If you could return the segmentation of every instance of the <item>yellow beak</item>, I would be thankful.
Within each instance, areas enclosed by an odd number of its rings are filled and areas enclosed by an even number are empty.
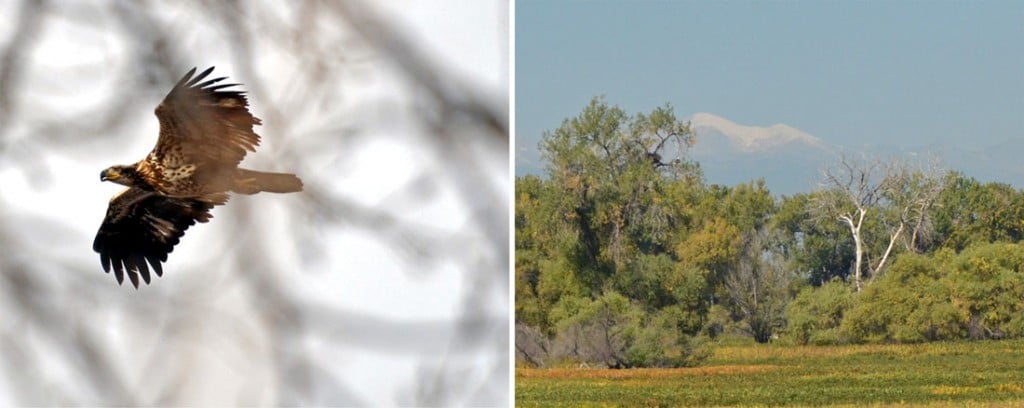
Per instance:
[[[116,171],[114,171],[110,169],[106,169],[101,172],[101,181],[116,180],[120,178],[120,174]]]

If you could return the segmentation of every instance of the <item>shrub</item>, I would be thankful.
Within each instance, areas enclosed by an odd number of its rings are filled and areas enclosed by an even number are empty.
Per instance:
[[[1018,244],[995,243],[973,246],[956,255],[949,250],[941,250],[932,256],[906,254],[899,257],[884,275],[865,288],[856,307],[849,313],[842,326],[844,332],[857,341],[889,341],[902,343],[966,338],[977,339],[1024,335],[1024,307],[1021,302],[1024,297],[1024,245]]]
[[[1024,298],[1024,245],[1016,244],[995,243],[970,247],[959,255],[947,275],[945,280],[950,289],[951,302],[962,319],[968,335],[971,339],[986,338],[1002,338],[1013,332],[1019,332],[1019,319],[1024,310],[1021,303]]]
[[[838,330],[847,311],[851,309],[854,304],[854,295],[850,286],[841,280],[835,279],[817,288],[807,287],[800,291],[794,299],[787,305],[785,314],[788,322],[785,333],[789,340],[795,343],[805,345],[810,343],[819,344],[833,344],[841,342]]]
[[[945,338],[959,331],[955,318],[952,318],[941,303],[948,302],[948,289],[940,282],[941,274],[935,259],[923,255],[906,254],[899,257],[884,274],[871,282],[862,292],[857,306],[850,311],[842,326],[842,331],[853,341],[890,341],[909,343]]]
[[[627,351],[631,365],[639,367],[675,367],[694,366],[710,356],[710,351],[701,339],[685,335],[680,329],[680,322],[683,317],[680,308],[666,308],[651,315],[646,323],[639,332],[637,340]]]
[[[602,365],[612,368],[624,368],[632,366],[626,352],[635,343],[643,313],[641,309],[617,292],[609,291],[600,297],[591,301],[585,300],[578,302],[559,302],[555,309],[560,309],[568,316],[559,322],[556,340],[556,354],[560,357],[574,358],[584,362]],[[579,308],[572,314],[574,308]]]
[[[612,368],[649,367],[676,367],[694,365],[708,355],[705,349],[680,329],[687,314],[679,308],[671,307],[646,314],[643,308],[615,291],[609,291],[594,300],[577,299],[560,301],[552,312],[552,316],[566,316],[559,323],[552,357]]]

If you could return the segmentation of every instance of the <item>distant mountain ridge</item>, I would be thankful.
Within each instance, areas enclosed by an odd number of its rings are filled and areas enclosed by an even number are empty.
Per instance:
[[[773,193],[792,194],[813,189],[820,176],[820,168],[831,158],[833,149],[820,139],[797,128],[784,124],[775,124],[764,127],[739,124],[725,118],[709,113],[697,113],[691,117],[691,127],[696,137],[696,143],[689,151],[690,156],[700,163],[708,182],[714,184],[733,185],[764,178],[767,186]]]
[[[815,147],[824,147],[824,143],[820,139],[801,130],[784,124],[776,124],[766,127],[741,125],[727,119],[708,113],[695,113],[691,119],[691,127],[697,134],[699,138],[702,133],[706,135],[717,134],[726,137],[735,148],[745,152],[755,152],[764,151],[794,143]]]
[[[708,113],[697,113],[692,116],[691,125],[696,137],[696,143],[689,151],[690,157],[699,162],[704,172],[706,181],[713,184],[734,185],[764,178],[767,186],[774,194],[790,195],[801,192],[808,192],[818,187],[823,167],[835,163],[835,155],[841,151],[860,152],[881,157],[918,157],[931,154],[938,157],[941,165],[950,170],[959,171],[982,182],[1003,182],[1019,188],[1024,187],[1024,160],[1018,159],[1024,152],[1024,137],[1012,138],[992,146],[979,146],[969,149],[957,148],[941,144],[922,146],[837,146],[797,128],[784,124],[776,124],[764,127],[739,124],[727,119]]]

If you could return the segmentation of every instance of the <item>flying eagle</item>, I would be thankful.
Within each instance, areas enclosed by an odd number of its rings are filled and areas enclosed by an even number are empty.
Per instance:
[[[100,175],[101,180],[129,186],[110,200],[106,215],[94,241],[93,249],[99,253],[102,267],[109,274],[111,267],[120,285],[126,273],[134,286],[138,288],[140,278],[148,284],[151,280],[150,267],[157,276],[162,276],[162,264],[190,225],[209,221],[212,207],[226,203],[229,192],[252,194],[260,192],[288,193],[302,191],[303,184],[295,174],[261,172],[239,168],[239,164],[248,151],[254,151],[261,138],[252,129],[262,122],[248,111],[246,98],[243,91],[227,89],[240,84],[219,84],[225,77],[202,81],[213,71],[212,67],[194,77],[195,67],[184,75],[154,111],[161,125],[156,147],[143,159],[131,165],[116,165],[103,170]]]

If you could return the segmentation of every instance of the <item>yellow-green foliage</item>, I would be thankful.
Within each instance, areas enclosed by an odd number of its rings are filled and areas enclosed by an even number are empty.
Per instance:
[[[798,344],[816,344],[820,345],[840,343],[839,328],[847,311],[852,308],[854,295],[851,285],[838,280],[834,280],[818,288],[806,287],[791,301],[787,307],[786,315],[788,323],[786,334],[794,342]]]
[[[856,306],[848,313],[842,325],[842,332],[851,339],[858,341],[880,341],[913,342],[967,338],[995,338],[1020,337],[1024,332],[1021,316],[1024,308],[1024,244],[993,243],[971,247],[956,255],[945,249],[931,256],[909,254],[901,256],[885,274],[867,287],[858,297]]]

